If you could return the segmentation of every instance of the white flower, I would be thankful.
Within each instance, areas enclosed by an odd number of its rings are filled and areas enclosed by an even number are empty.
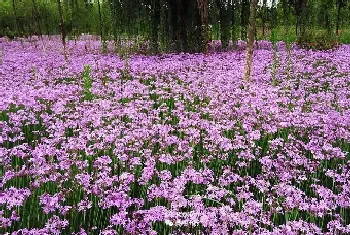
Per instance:
[[[166,220],[164,221],[166,225],[171,226],[173,226],[173,222],[169,220]]]

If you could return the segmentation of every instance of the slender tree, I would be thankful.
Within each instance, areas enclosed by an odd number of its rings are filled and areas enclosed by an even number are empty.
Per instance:
[[[101,5],[100,0],[97,0],[98,11],[99,19],[99,27],[100,35],[101,47],[103,51],[104,49],[104,45],[103,30],[103,24],[101,10]]]
[[[289,9],[290,5],[288,4],[287,0],[282,0],[282,4],[283,16],[283,21],[285,29],[285,31],[286,37],[288,35],[289,31]]]
[[[247,20],[249,16],[249,0],[242,0],[241,3],[241,13],[240,11],[241,17],[241,38],[244,39],[247,37],[247,24],[248,24]]]
[[[307,14],[307,6],[308,0],[289,0],[291,5],[293,5],[296,19],[295,30],[295,34],[298,36],[303,36],[305,31],[306,25],[306,21],[307,17],[306,12]]]
[[[19,22],[17,12],[15,1],[16,0],[12,0],[12,4],[15,20],[15,24],[16,32],[17,36],[20,35],[19,31],[20,25],[19,27]]]
[[[66,34],[64,24],[63,17],[63,13],[62,9],[61,0],[57,0],[58,11],[59,21],[59,27],[61,35],[61,37],[63,48],[64,55],[66,58],[66,41],[65,43]]]
[[[160,41],[161,49],[164,53],[164,51],[168,51],[170,45],[169,44],[170,35],[171,27],[169,24],[169,18],[170,18],[168,1],[166,0],[160,0],[160,20],[159,33],[158,37]]]
[[[46,1],[44,1],[43,8],[42,7],[43,14],[45,18],[44,19],[46,31],[47,37],[48,35],[50,39],[50,25],[49,16],[48,18],[49,12],[48,5]]]
[[[251,0],[250,5],[249,24],[249,30],[248,41],[246,51],[245,61],[244,72],[244,81],[249,82],[251,81],[251,73],[253,62],[254,42],[256,19],[255,17],[258,0]]]
[[[337,7],[337,11],[336,28],[336,35],[339,36],[339,30],[341,22],[341,12],[342,8],[346,7],[347,3],[348,0],[337,0],[336,3]]]
[[[221,0],[216,0],[216,3],[219,10],[220,29],[221,33],[221,37],[222,47],[224,50],[228,48],[229,44],[229,41],[231,37],[231,22],[232,24],[231,16],[232,10],[233,10],[230,2],[229,1]]]
[[[271,18],[270,23],[270,29],[272,30],[277,26],[278,20],[277,9],[277,5],[276,0],[272,0],[271,3],[271,5],[269,9],[270,9]]]
[[[263,0],[262,13],[261,11],[262,27],[262,36],[265,37],[265,28],[266,24],[267,8],[267,0]]]
[[[160,1],[161,0],[152,0],[151,5],[152,3],[152,25],[151,32],[152,30],[151,43],[152,50],[154,53],[158,53],[159,47],[158,48],[159,32],[159,24],[161,20]]]
[[[197,0],[199,11],[200,9],[201,23],[202,37],[204,46],[205,54],[208,55],[209,53],[209,49],[208,44],[209,40],[208,33],[208,0]]]
[[[75,14],[78,12],[75,12],[75,5],[74,7],[75,3],[74,5],[75,1],[73,0],[71,0],[71,20],[70,25],[71,23],[71,29],[73,33],[73,37],[75,41],[76,44],[76,34],[75,19]]]
[[[232,3],[232,15],[231,19],[232,35],[231,33],[233,44],[234,49],[236,46],[237,37],[236,36],[236,14],[237,16],[236,11],[237,11],[236,8],[238,4],[238,0],[233,0]]]
[[[39,35],[41,39],[42,37],[42,33],[40,21],[40,17],[39,13],[40,14],[37,8],[37,5],[35,0],[32,0],[33,8],[33,15],[34,21],[35,21],[37,25],[37,28],[38,32],[37,32]]]

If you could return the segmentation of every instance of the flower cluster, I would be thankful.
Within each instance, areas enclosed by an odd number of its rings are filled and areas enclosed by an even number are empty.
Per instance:
[[[252,81],[248,84],[243,81],[244,51],[238,49],[245,44],[239,41],[237,50],[207,55],[197,54],[169,54],[157,56],[132,55],[126,60],[112,53],[99,54],[99,42],[93,39],[67,43],[67,60],[62,54],[59,38],[34,42],[3,42],[3,58],[0,67],[0,161],[3,165],[0,198],[0,228],[7,234],[235,234],[350,234],[350,45],[343,45],[332,51],[310,51],[277,43],[277,47],[266,41],[258,42],[254,55],[254,68]],[[216,41],[211,47],[221,47]]]

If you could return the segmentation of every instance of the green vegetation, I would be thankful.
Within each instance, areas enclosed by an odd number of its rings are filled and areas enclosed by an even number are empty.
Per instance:
[[[108,0],[103,1],[79,0],[61,0],[63,25],[66,36],[72,39],[83,34],[99,35],[102,41],[113,39],[118,45],[124,41],[132,39],[138,44],[148,40],[153,53],[168,51],[183,51],[194,52],[207,50],[204,46],[208,40],[221,40],[223,49],[227,49],[230,40],[235,41],[239,39],[246,40],[248,28],[249,0],[236,0],[232,1],[222,0],[192,0],[179,2],[175,1],[155,0]],[[343,43],[349,43],[350,39],[349,25],[350,21],[350,5],[347,0],[288,1],[288,0],[273,1],[269,5],[267,0],[262,0],[258,6],[256,18],[257,31],[256,39],[271,39],[272,33],[276,40],[292,42],[297,41],[303,46],[320,49],[334,46],[334,42]],[[35,35],[56,35],[60,34],[58,5],[56,1],[42,0],[5,0],[0,2],[0,35],[12,38],[17,36],[24,37]],[[101,49],[105,50],[104,42]]]

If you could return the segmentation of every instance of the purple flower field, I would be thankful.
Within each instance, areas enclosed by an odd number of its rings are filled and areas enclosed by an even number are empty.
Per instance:
[[[130,55],[126,60],[113,53],[101,54],[99,40],[68,41],[66,61],[62,53],[62,47],[58,38],[41,42],[2,41],[2,62],[0,66],[0,157],[1,163],[0,234],[136,234],[206,234],[210,235],[253,234],[295,235],[300,234],[350,234],[350,45],[342,45],[333,51],[317,52],[293,48],[289,51],[283,43],[277,43],[276,51],[268,41],[258,41],[254,56],[253,80],[249,85],[243,81],[244,50],[240,49],[206,56],[201,54],[167,54],[159,56]]]

